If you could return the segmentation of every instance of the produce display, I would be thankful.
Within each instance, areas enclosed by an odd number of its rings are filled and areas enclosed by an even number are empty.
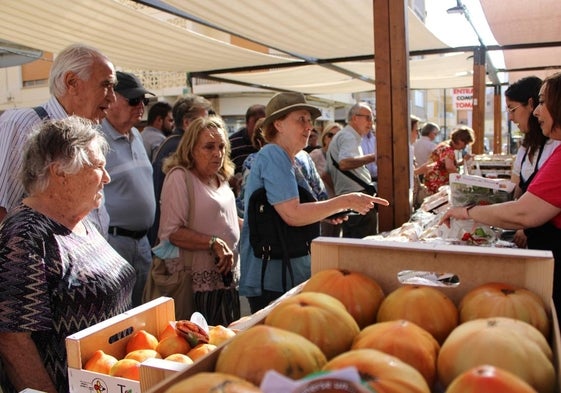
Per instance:
[[[546,339],[550,339],[551,321],[546,311],[545,305],[539,296],[532,292],[524,288],[504,283],[498,283],[497,282],[484,284],[475,288],[465,295],[459,305],[460,322],[464,322],[475,319],[497,316],[509,317],[521,320],[530,324],[539,330],[543,334]]]
[[[466,322],[460,325],[454,330],[443,344],[439,353],[437,364],[439,379],[443,386],[447,386],[457,377],[464,372],[479,365],[488,364],[511,372],[525,381],[540,393],[552,393],[556,391],[556,377],[553,362],[552,351],[544,337],[537,329],[525,322],[505,317],[478,319]]]
[[[375,322],[378,309],[385,295],[378,283],[374,280],[362,273],[338,269],[330,269],[316,273],[307,281],[302,289],[302,292],[312,291],[324,293],[332,296],[336,298],[344,304],[347,310],[354,318],[361,329]]]
[[[354,367],[359,373],[366,390],[380,393],[401,392],[423,393],[492,392],[527,392],[552,393],[557,391],[552,348],[547,338],[551,333],[551,319],[539,297],[527,289],[496,282],[486,284],[467,292],[456,304],[438,288],[420,285],[403,285],[382,298],[376,312],[376,321],[357,329],[359,318],[351,315],[340,299],[351,298],[349,282],[342,283],[334,280],[350,280],[352,272],[328,269],[311,277],[321,282],[311,282],[315,286],[331,289],[335,296],[307,290],[283,299],[276,304],[261,322],[239,333],[227,341],[217,356],[215,369],[204,371],[212,380],[241,378],[251,384],[251,390],[258,387],[265,393],[262,383],[271,369],[295,381],[320,373]],[[352,288],[358,292],[372,293],[374,286],[367,280],[359,280],[352,281],[354,287],[364,286],[368,288]],[[178,393],[178,385],[186,386],[187,380],[182,380],[169,387],[164,393]],[[355,327],[349,327],[348,317],[355,318]],[[479,308],[485,315],[476,315],[472,308]],[[480,296],[486,296],[486,301],[481,304]],[[543,315],[548,328],[542,331],[544,324]],[[334,351],[334,340],[339,347]]]
[[[528,393],[536,393],[536,390],[516,375],[508,371],[493,366],[485,365],[481,365],[468,370],[458,376],[447,389],[445,393],[490,393],[505,392]]]
[[[355,338],[351,349],[363,349],[368,348],[378,350],[396,357],[415,368],[422,375],[429,386],[433,386],[436,381],[436,361],[440,347],[439,343],[436,340],[429,332],[412,322],[402,319],[376,323],[364,328]]]
[[[458,325],[458,311],[456,306],[445,294],[434,287],[417,285],[405,285],[398,288],[387,296],[382,303],[377,315],[377,322],[404,319],[415,323],[426,330],[441,344],[452,330]]]
[[[335,356],[350,349],[353,340],[360,330],[356,321],[339,300],[329,295],[318,292],[302,292],[285,300],[272,310],[265,320],[264,324],[294,332],[306,338],[318,346],[328,360]]]
[[[181,320],[182,321],[171,321],[161,333],[157,336],[143,329],[139,329],[130,336],[126,344],[125,351],[119,358],[105,353],[101,350],[97,350],[85,363],[83,368],[86,370],[117,377],[140,381],[140,364],[150,358],[163,359],[187,364],[191,364],[196,360],[214,350],[225,341],[233,337],[236,333],[231,329],[220,325],[210,327],[208,332],[194,322]]]

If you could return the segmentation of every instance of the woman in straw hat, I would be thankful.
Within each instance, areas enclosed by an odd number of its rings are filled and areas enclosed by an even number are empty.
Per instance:
[[[332,215],[350,210],[366,215],[376,204],[389,205],[387,200],[362,193],[350,193],[323,201],[301,202],[298,187],[311,191],[309,185],[298,182],[294,167],[294,158],[307,144],[309,135],[315,119],[321,115],[319,109],[307,103],[305,98],[301,93],[277,93],[266,106],[266,117],[262,127],[268,144],[257,153],[247,180],[244,205],[247,213],[252,194],[261,188],[265,188],[267,201],[272,205],[284,223],[290,227],[301,227],[316,223]],[[280,259],[269,259],[265,265],[263,259],[257,256],[250,242],[252,231],[250,221],[246,216],[241,235],[241,262],[240,295],[247,297],[253,314],[281,295],[287,290],[307,280],[310,276],[310,254],[290,258],[288,266]],[[330,219],[331,223],[338,224],[347,218],[343,217]],[[289,243],[288,248],[294,246]]]

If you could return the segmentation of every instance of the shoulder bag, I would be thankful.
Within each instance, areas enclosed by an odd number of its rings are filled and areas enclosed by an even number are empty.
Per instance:
[[[283,289],[286,290],[287,275],[287,270],[293,283],[294,279],[290,259],[310,254],[311,241],[319,235],[320,222],[298,227],[287,225],[272,205],[268,202],[265,188],[260,188],[251,195],[249,201],[247,215],[249,227],[249,237],[254,256],[262,260],[261,285],[262,290],[267,263],[271,259],[281,260],[283,266],[282,281]],[[315,197],[305,188],[298,186],[300,203],[312,202],[316,201]]]
[[[376,195],[377,191],[376,186],[372,183],[367,183],[350,171],[348,171],[340,169],[339,165],[334,159],[332,155],[330,155],[330,156],[333,166],[343,174],[351,179],[363,187],[363,193],[365,193],[372,196]]]
[[[154,255],[151,267],[143,293],[143,301],[146,302],[161,296],[167,296],[174,299],[176,320],[189,319],[194,311],[193,298],[192,282],[189,276],[191,271],[193,253],[185,250],[180,254],[185,258],[162,259]],[[192,185],[188,178],[187,169],[180,167],[176,167],[184,171],[185,179],[187,190],[187,197],[189,202],[188,223],[191,223],[194,216],[195,207],[194,200],[194,193]]]

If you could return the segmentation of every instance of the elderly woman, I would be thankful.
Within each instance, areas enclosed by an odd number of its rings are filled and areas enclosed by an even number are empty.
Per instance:
[[[162,190],[159,238],[163,245],[169,243],[178,248],[181,262],[189,261],[190,265],[185,267],[184,279],[191,282],[193,297],[190,310],[187,304],[180,317],[189,319],[193,310],[202,313],[210,325],[227,325],[240,317],[240,306],[238,292],[236,288],[239,275],[239,259],[237,251],[241,222],[238,218],[234,196],[228,181],[233,176],[235,166],[229,157],[230,147],[224,123],[219,117],[214,116],[209,118],[199,118],[191,122],[180,142],[177,151],[165,161],[163,169],[166,174]],[[186,187],[190,183],[191,193]],[[194,213],[190,219],[190,209]]]
[[[555,261],[553,295],[557,313],[561,312],[561,267],[557,266],[561,263],[561,173],[561,148],[557,147],[537,173],[524,194],[517,200],[493,205],[460,207],[449,209],[441,221],[448,223],[450,218],[461,219],[472,219],[477,222],[506,229],[532,228],[536,233],[528,239],[528,249],[552,250]],[[544,135],[552,139],[561,140],[561,73],[557,73],[545,79],[539,93],[539,102],[533,113],[537,118]]]
[[[265,188],[267,200],[286,225],[294,227],[301,227],[318,222],[333,214],[350,209],[363,215],[372,209],[376,203],[388,205],[386,200],[361,193],[350,193],[327,200],[301,203],[299,196],[298,183],[294,167],[295,156],[307,145],[308,137],[313,127],[313,121],[322,114],[317,108],[307,103],[304,96],[298,93],[277,93],[266,106],[266,118],[262,127],[268,142],[256,155],[247,181],[245,193],[245,210],[247,214],[251,198],[255,191]],[[252,232],[257,230],[251,227],[246,217],[243,225],[241,243],[241,265],[240,294],[248,297],[252,314],[264,307],[270,302],[280,296],[291,287],[296,286],[310,277],[310,255],[291,258],[288,267],[279,259],[268,260],[266,267],[262,272],[262,259],[254,254],[250,240]],[[330,220],[335,224],[339,224],[344,220],[340,218]],[[288,278],[284,288],[282,277]],[[311,189],[307,185],[307,191],[311,194]],[[288,247],[295,246],[289,243]]]
[[[21,180],[28,195],[19,206],[11,210],[0,227],[0,275],[2,283],[0,290],[0,352],[4,373],[2,389],[5,393],[30,388],[47,392],[68,392],[65,340],[67,336],[129,309],[135,277],[134,269],[112,248],[86,217],[90,211],[101,205],[103,187],[111,180],[105,169],[106,141],[89,121],[73,116],[63,120],[44,122],[29,138],[24,153]]]
[[[424,175],[424,183],[430,193],[433,194],[437,192],[441,186],[449,184],[449,174],[458,172],[458,167],[471,157],[468,153],[465,155],[462,161],[458,162],[455,155],[455,150],[463,150],[469,145],[473,143],[475,139],[474,132],[470,127],[464,126],[460,126],[451,131],[450,139],[442,142],[437,146],[430,155],[426,168],[426,172]]]

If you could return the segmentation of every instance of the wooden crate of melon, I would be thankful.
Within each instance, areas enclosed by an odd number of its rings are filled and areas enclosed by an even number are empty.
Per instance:
[[[274,370],[298,381],[310,374],[353,366],[359,370],[365,387],[381,392],[497,392],[502,391],[552,393],[561,391],[559,381],[559,327],[552,301],[553,258],[550,252],[540,251],[408,243],[373,242],[368,240],[317,238],[312,245],[312,278],[299,289],[250,321],[251,326],[187,369],[163,381],[151,389],[149,393],[177,393],[189,386],[190,391],[203,380],[204,388],[225,382],[257,393],[267,371]],[[389,390],[388,385],[399,386],[399,390]]]

